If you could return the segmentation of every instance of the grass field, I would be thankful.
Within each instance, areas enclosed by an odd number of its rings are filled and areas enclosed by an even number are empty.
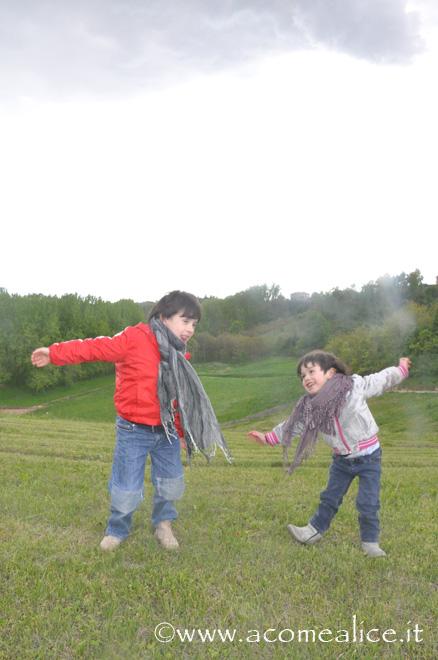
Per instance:
[[[256,363],[239,366],[229,366],[221,364],[201,365],[198,372],[209,395],[214,402],[217,415],[221,422],[239,419],[255,412],[290,402],[301,395],[301,386],[293,371],[293,362],[279,358],[269,358]],[[79,381],[69,388],[61,387],[45,392],[34,394],[15,388],[0,389],[0,406],[20,407],[42,405],[41,409],[31,414],[37,417],[89,421],[111,422],[114,418],[113,394],[114,390],[114,376],[110,375],[87,381]]]
[[[102,554],[98,548],[107,517],[106,485],[111,463],[114,438],[113,422],[99,419],[107,378],[95,388],[90,380],[76,398],[60,400],[37,412],[21,416],[0,414],[1,488],[0,550],[1,604],[0,658],[239,658],[435,658],[438,654],[436,629],[438,605],[437,552],[438,399],[436,395],[389,393],[371,403],[381,427],[384,472],[382,488],[382,544],[389,558],[371,561],[360,553],[354,499],[357,486],[353,486],[330,530],[318,546],[300,547],[286,533],[287,522],[306,523],[325,484],[330,457],[328,448],[321,444],[315,456],[289,478],[284,475],[280,449],[255,446],[245,436],[252,426],[266,431],[287,412],[278,411],[260,419],[226,426],[224,433],[236,460],[229,466],[220,453],[209,467],[199,456],[186,471],[187,491],[178,508],[181,516],[174,526],[182,548],[175,554],[164,553],[156,546],[149,523],[151,489],[147,477],[146,498],[136,515],[133,533],[115,554]],[[222,420],[242,418],[300,395],[288,361],[266,361],[257,365],[229,368],[217,365],[205,368],[201,375]],[[161,629],[163,639],[175,635],[168,643],[159,642],[154,632],[162,621],[172,625]],[[88,411],[87,421],[79,420],[79,405]],[[215,641],[201,641],[208,628]],[[356,642],[353,638],[353,616],[356,621]],[[16,391],[14,401],[24,403]],[[228,641],[220,641],[227,630]],[[111,399],[112,383],[106,394]]]

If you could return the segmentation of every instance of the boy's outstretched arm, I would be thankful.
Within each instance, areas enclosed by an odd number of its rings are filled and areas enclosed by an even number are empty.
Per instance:
[[[102,336],[91,338],[70,340],[62,342],[56,342],[48,347],[43,347],[37,348],[32,354],[31,359],[33,366],[43,367],[49,364],[60,366],[97,361],[116,362],[123,361],[126,355],[133,333],[139,332],[136,327],[129,327],[112,337]]]
[[[44,367],[51,363],[50,356],[49,347],[41,347],[36,349],[32,352],[31,359],[32,364],[37,367]]]

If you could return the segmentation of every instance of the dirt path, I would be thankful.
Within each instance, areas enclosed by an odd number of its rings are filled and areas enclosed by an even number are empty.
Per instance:
[[[35,406],[15,408],[8,408],[0,407],[0,412],[5,413],[13,414],[16,415],[20,415],[35,411],[47,407],[46,405],[35,405]]]
[[[397,393],[408,393],[427,394],[438,394],[438,389],[430,390],[424,390],[406,389],[403,389],[399,390],[393,390]]]
[[[46,403],[27,407],[4,407],[0,406],[0,413],[6,413],[18,415],[26,414],[31,412],[49,407],[51,404],[62,401],[70,400],[90,395],[90,393],[102,390],[104,388],[98,387],[100,388],[94,388],[78,394],[73,395],[69,395],[61,397],[51,400]]]

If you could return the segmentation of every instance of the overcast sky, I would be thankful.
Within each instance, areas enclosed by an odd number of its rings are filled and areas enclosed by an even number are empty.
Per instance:
[[[425,282],[434,283],[438,274],[437,243],[438,197],[436,179],[438,144],[438,3],[434,0],[191,0],[0,0],[0,202],[1,236],[0,285],[12,293],[89,294],[107,299],[155,300],[174,288],[223,297],[257,284],[279,284],[284,295],[362,285],[381,276],[421,269]]]

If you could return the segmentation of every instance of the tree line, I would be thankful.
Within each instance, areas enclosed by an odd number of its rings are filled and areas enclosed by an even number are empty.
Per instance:
[[[201,299],[203,316],[196,334],[189,345],[195,362],[241,362],[271,355],[296,356],[317,347],[335,352],[357,373],[372,372],[396,361],[402,353],[414,357],[415,372],[425,381],[435,384],[438,376],[438,286],[424,283],[420,270],[411,273],[382,277],[358,290],[353,287],[311,294],[296,292],[285,298],[277,285],[256,286],[222,299],[211,297]],[[84,298],[71,294],[60,297],[36,295],[23,296],[11,295],[0,289],[0,384],[24,385],[34,391],[111,371],[112,365],[101,363],[86,364],[68,368],[37,370],[31,367],[28,356],[34,347],[64,340],[113,334],[146,318],[153,303],[124,300],[113,303],[89,296]]]
[[[73,339],[115,334],[128,325],[132,325],[144,319],[144,313],[140,306],[131,300],[121,300],[113,304],[91,296],[82,298],[76,294],[68,294],[61,297],[37,294],[24,296],[10,295],[5,289],[0,289],[0,385],[7,384],[25,386],[34,391],[44,390],[56,385],[67,385],[75,381],[111,372],[114,365],[100,362],[77,365],[66,368],[35,369],[30,363],[30,355],[33,349],[40,346],[47,346],[55,342]]]
[[[367,284],[357,291],[354,287],[333,290],[326,293],[293,293],[287,298],[282,295],[278,287],[257,286],[223,300],[208,299],[203,302],[203,321],[192,342],[194,355],[201,360],[240,361],[268,355],[297,356],[315,348],[323,348],[339,355],[355,373],[367,374],[393,363],[404,353],[414,358],[414,373],[420,374],[423,381],[433,383],[438,380],[438,285],[424,284],[420,270],[391,277],[385,276]]]

